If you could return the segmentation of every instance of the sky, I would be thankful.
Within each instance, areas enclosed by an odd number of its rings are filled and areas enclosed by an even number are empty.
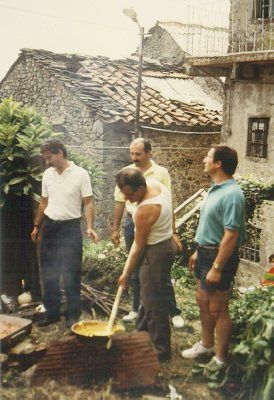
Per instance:
[[[229,0],[0,0],[0,81],[4,77],[10,67],[16,60],[22,48],[42,49],[62,53],[76,53],[96,56],[100,55],[115,58],[126,57],[137,49],[139,41],[139,27],[121,12],[125,8],[132,7],[137,13],[140,24],[144,27],[146,32],[158,21],[171,20],[181,22],[192,21],[208,25],[228,26]]]

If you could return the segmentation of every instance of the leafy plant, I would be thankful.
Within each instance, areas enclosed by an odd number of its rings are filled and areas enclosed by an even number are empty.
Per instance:
[[[274,183],[270,184],[266,183],[263,179],[258,179],[251,175],[246,175],[248,176],[240,177],[241,176],[236,177],[237,181],[244,193],[245,198],[246,216],[247,221],[253,218],[255,210],[258,210],[264,200],[274,200]]]
[[[240,381],[240,389],[237,398],[253,398],[267,400],[271,399],[274,386],[273,377],[273,367],[272,363],[274,343],[273,321],[274,319],[274,288],[270,286],[269,287],[259,288],[249,291],[243,296],[235,300],[231,304],[231,315],[233,322],[233,334],[232,341],[233,349],[229,365],[222,376],[214,374],[208,376],[210,388],[214,388],[221,387],[229,383]],[[194,371],[196,374],[201,366],[198,365]]]
[[[58,135],[58,133],[54,133],[51,127],[42,116],[33,109],[13,100],[11,97],[3,100],[0,104],[0,166],[1,192],[2,206],[7,195],[12,193],[18,196],[25,195],[30,195],[34,197],[37,190],[37,183],[41,181],[41,166],[37,159],[40,153],[40,146],[45,139]]]
[[[190,271],[187,266],[182,263],[182,259],[181,257],[177,257],[174,262],[172,266],[171,272],[171,276],[172,278],[180,281],[180,285],[181,285],[185,288],[192,289],[196,285],[194,276],[193,275]]]
[[[39,202],[40,183],[42,177],[42,167],[40,157],[40,149],[43,142],[48,139],[62,134],[54,132],[51,125],[46,121],[42,115],[32,108],[25,106],[11,98],[3,100],[0,104],[0,179],[2,206],[7,195],[12,193],[18,196],[25,195],[29,195]],[[83,156],[70,151],[69,156],[76,164],[86,169],[90,177],[93,190],[95,197],[99,197],[99,185],[102,181],[103,172],[88,159]]]
[[[231,368],[231,375],[236,376],[241,376],[242,387],[241,392],[242,395],[248,391],[251,384],[252,388],[257,398],[270,399],[271,395],[268,391],[271,384],[271,370],[273,373],[273,365],[271,368],[273,354],[272,353],[274,346],[274,333],[273,329],[274,311],[274,287],[266,287],[264,288],[258,288],[251,292],[247,292],[245,296],[234,303],[231,312],[234,323],[234,337],[237,344],[233,350],[233,368]]]
[[[82,273],[83,271],[83,279],[86,283],[91,284],[99,290],[104,290],[113,293],[117,290],[117,280],[122,272],[127,255],[123,247],[115,248],[114,245],[109,241],[102,241],[92,245],[89,241],[84,242]]]

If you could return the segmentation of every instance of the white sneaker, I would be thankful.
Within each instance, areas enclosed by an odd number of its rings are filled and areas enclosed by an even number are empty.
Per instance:
[[[182,328],[185,324],[185,322],[181,316],[180,315],[176,315],[171,319],[172,321],[172,325],[173,323],[174,328],[178,329]]]
[[[125,322],[132,322],[136,320],[138,313],[134,311],[130,311],[128,315],[126,315],[121,319]]]
[[[208,347],[203,346],[201,342],[197,342],[199,343],[194,344],[191,348],[184,350],[181,354],[183,358],[196,358],[200,356],[201,355],[209,354],[213,353],[214,347],[206,348]]]

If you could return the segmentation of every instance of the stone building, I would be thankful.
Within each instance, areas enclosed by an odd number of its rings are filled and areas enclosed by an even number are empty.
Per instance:
[[[214,27],[204,26],[200,24],[189,24],[173,21],[158,21],[155,26],[149,29],[148,34],[144,41],[144,56],[157,60],[161,63],[169,63],[173,65],[181,64],[185,62],[187,56],[191,55],[196,56],[200,54],[219,54],[226,53],[228,46],[228,29],[221,27]],[[192,79],[216,101],[222,103],[224,99],[224,94],[222,82],[218,77],[200,77],[196,76]]]
[[[12,96],[18,101],[33,106],[47,117],[57,131],[62,131],[67,145],[93,160],[105,172],[104,183],[101,189],[102,194],[96,205],[96,227],[106,235],[112,218],[113,204],[114,176],[118,170],[130,162],[128,147],[133,137],[136,100],[136,89],[138,73],[138,64],[134,59],[112,60],[106,57],[91,57],[76,55],[56,54],[48,51],[24,49],[3,80],[0,85],[0,98]],[[160,66],[154,63],[144,62],[140,116],[141,134],[151,140],[155,161],[168,168],[172,176],[175,206],[201,187],[209,185],[203,173],[202,159],[213,143],[218,143],[221,124],[220,105],[206,94],[189,76],[173,68]]]
[[[201,76],[208,73],[217,77],[226,76],[226,93],[223,112],[223,121],[221,141],[237,149],[239,156],[239,167],[238,172],[242,175],[250,174],[269,183],[274,183],[274,40],[273,1],[263,0],[235,0],[231,3],[230,22],[230,44],[229,49],[234,52],[222,56],[193,58],[189,59],[192,68],[191,73]],[[260,260],[261,270],[257,264],[249,263],[249,270],[253,272],[253,277],[260,275],[267,264],[267,259],[274,251],[273,237],[274,233],[274,202],[269,201],[264,207],[259,219],[254,222],[254,228],[259,232],[260,240],[258,244],[258,254],[252,261]],[[253,249],[252,254],[256,255],[257,250]]]

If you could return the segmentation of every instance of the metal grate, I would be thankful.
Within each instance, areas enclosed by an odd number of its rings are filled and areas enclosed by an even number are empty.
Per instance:
[[[246,242],[244,244],[240,249],[240,257],[242,258],[256,263],[260,261],[260,241],[261,229],[255,227],[250,224],[247,224],[246,232],[247,236]]]
[[[263,158],[267,158],[267,139],[269,128],[269,118],[249,118],[248,129],[247,151],[246,155],[256,157]]]

